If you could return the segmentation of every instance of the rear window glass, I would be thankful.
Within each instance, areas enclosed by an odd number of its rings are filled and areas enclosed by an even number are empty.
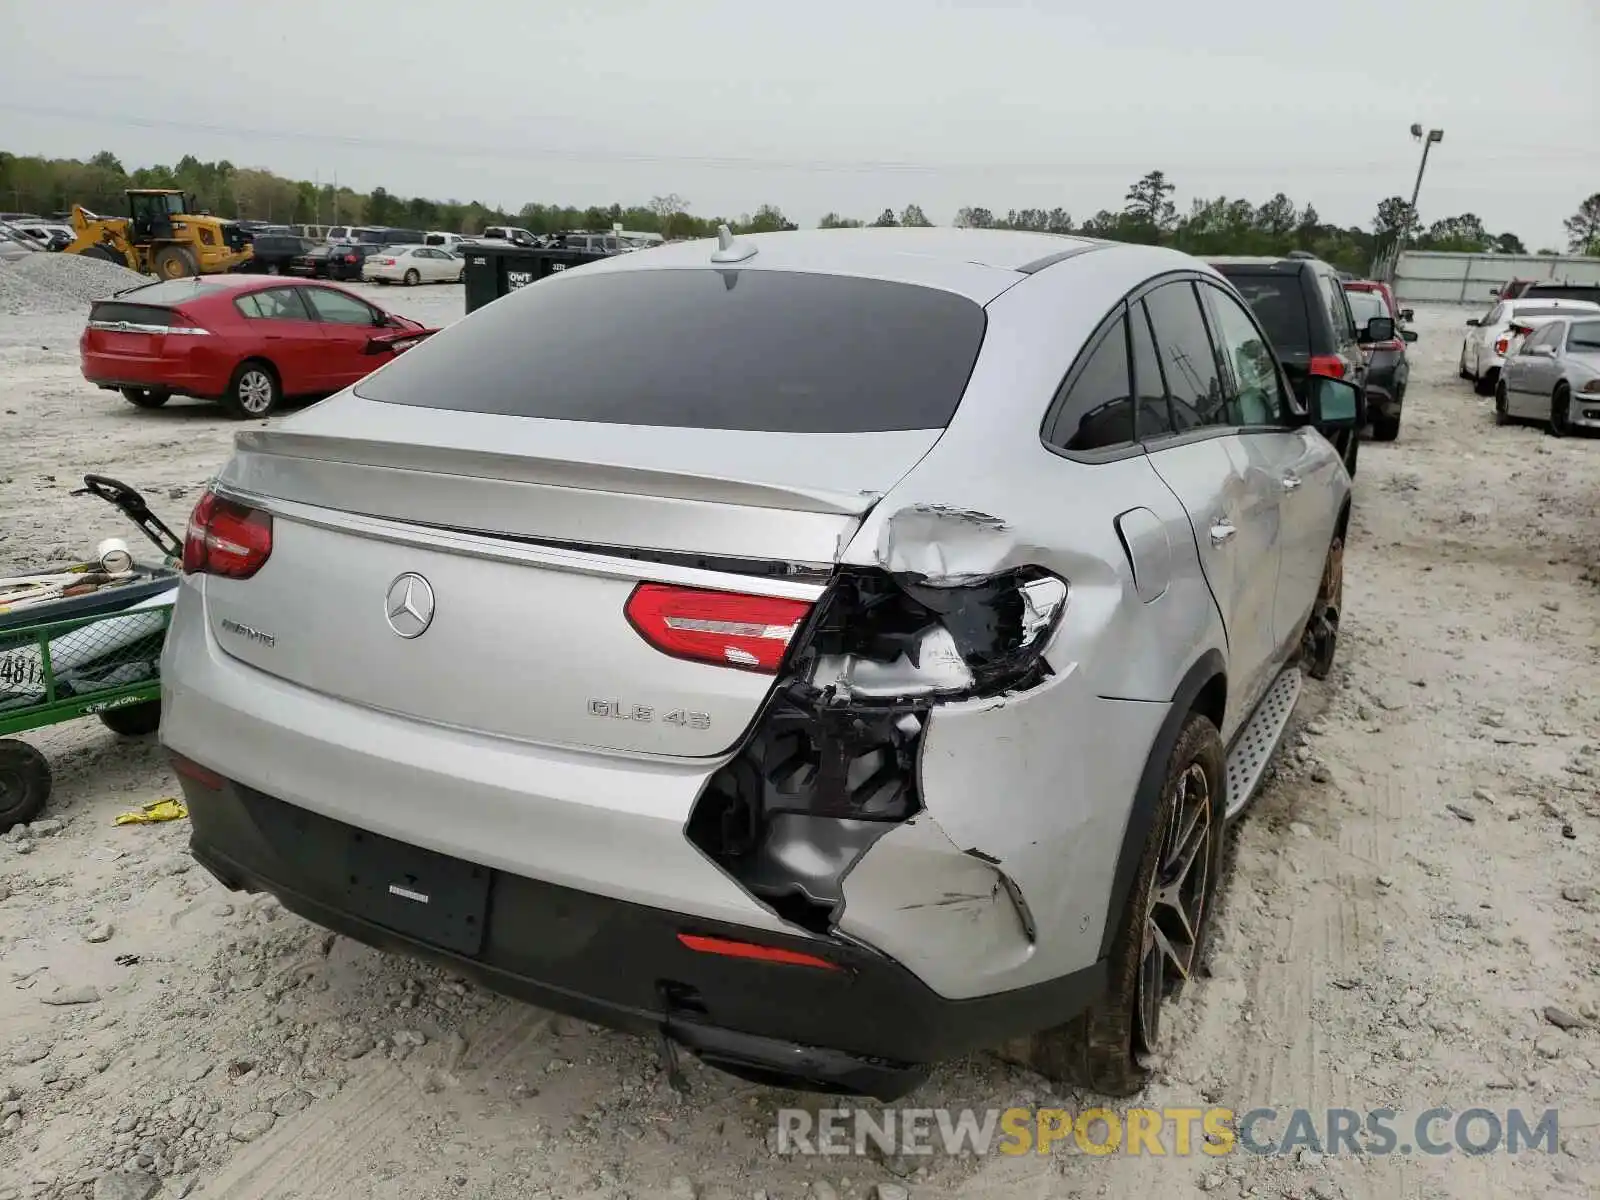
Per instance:
[[[1554,317],[1572,315],[1573,309],[1565,307],[1543,306],[1532,304],[1517,304],[1512,313],[1512,319],[1518,319],[1540,317]]]
[[[1600,285],[1570,284],[1534,284],[1526,289],[1522,294],[1526,299],[1567,299],[1591,301],[1600,301]]]
[[[219,291],[219,287],[188,278],[162,281],[134,288],[119,295],[130,301],[142,304],[169,305],[195,300]]]
[[[1346,298],[1358,325],[1364,325],[1372,317],[1388,317],[1392,316],[1385,300],[1381,293],[1351,290],[1346,289]]]
[[[1310,352],[1310,329],[1299,277],[1295,275],[1260,273],[1236,273],[1221,265],[1219,269],[1250,306],[1278,352]]]
[[[418,346],[356,389],[366,399],[424,407],[586,422],[777,432],[860,432],[944,428],[958,405],[982,342],[986,322],[981,306],[952,293],[913,285],[841,276],[773,271],[692,269],[565,275],[522,288]]]

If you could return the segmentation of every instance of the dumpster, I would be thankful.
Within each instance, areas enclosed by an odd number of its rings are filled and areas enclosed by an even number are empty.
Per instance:
[[[552,274],[608,257],[605,252],[562,248],[538,248],[519,246],[504,240],[487,240],[463,245],[461,251],[465,258],[465,311],[470,313],[513,290],[547,277]]]

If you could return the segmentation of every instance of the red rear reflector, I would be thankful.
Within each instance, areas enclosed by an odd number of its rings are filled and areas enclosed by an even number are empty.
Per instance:
[[[625,607],[625,616],[641,636],[655,648],[675,657],[766,673],[776,672],[798,627],[812,606],[806,601],[642,583],[635,588]]]
[[[218,774],[183,756],[168,752],[174,770],[177,774],[209,790],[218,791],[225,786],[226,780]]]
[[[220,496],[208,490],[197,503],[190,518],[184,543],[183,570],[187,573],[213,574],[240,579],[252,577],[269,558],[272,546],[272,518],[268,513]]]
[[[678,940],[689,949],[710,954],[780,964],[812,967],[836,971],[842,969],[839,965],[817,956],[787,949],[707,936],[678,933]]]
[[[1345,365],[1342,359],[1334,355],[1311,355],[1308,365],[1308,370],[1311,375],[1342,379],[1345,374]]]

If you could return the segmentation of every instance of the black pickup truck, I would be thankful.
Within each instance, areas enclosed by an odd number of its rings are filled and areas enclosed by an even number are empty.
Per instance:
[[[240,269],[247,272],[271,274],[289,274],[291,265],[295,259],[309,253],[316,243],[289,230],[271,229],[255,233],[252,239],[253,258]]]

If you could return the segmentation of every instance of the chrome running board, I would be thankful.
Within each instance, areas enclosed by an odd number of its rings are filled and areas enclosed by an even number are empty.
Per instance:
[[[1253,797],[1286,729],[1302,687],[1302,674],[1298,666],[1291,666],[1283,671],[1265,694],[1236,740],[1226,762],[1227,805],[1226,818],[1230,821],[1238,816]]]

